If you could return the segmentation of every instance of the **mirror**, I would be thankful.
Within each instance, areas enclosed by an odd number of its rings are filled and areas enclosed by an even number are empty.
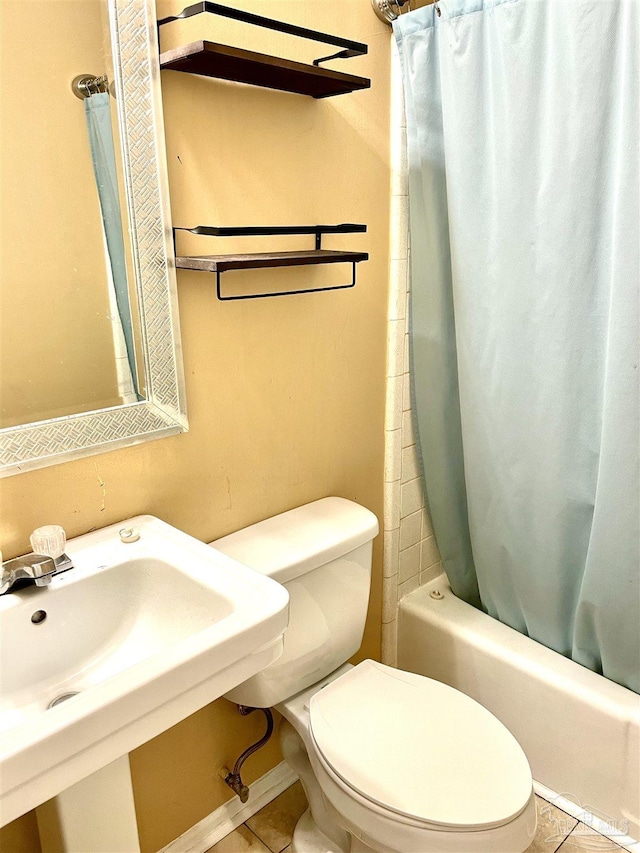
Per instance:
[[[182,431],[186,426],[173,251],[167,190],[154,7],[149,0],[2,0],[2,61],[5,66],[2,102],[2,268],[0,276],[0,470],[5,475]],[[107,76],[108,82],[81,91],[92,96],[84,102],[72,93],[72,78],[87,73]]]

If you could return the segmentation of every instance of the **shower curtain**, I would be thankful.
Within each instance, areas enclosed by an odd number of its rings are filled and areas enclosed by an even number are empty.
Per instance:
[[[93,93],[84,100],[86,118],[94,172],[102,215],[103,231],[108,261],[108,281],[119,392],[124,403],[134,402],[141,399],[137,391],[135,354],[124,245],[117,179],[117,173],[111,121],[109,94],[105,92]]]
[[[403,73],[407,126],[411,260],[411,332],[414,405],[428,502],[444,564],[454,592],[517,630],[621,684],[640,692],[639,424],[638,420],[639,188],[638,157],[639,41],[637,0],[446,0],[401,16],[394,25]]]

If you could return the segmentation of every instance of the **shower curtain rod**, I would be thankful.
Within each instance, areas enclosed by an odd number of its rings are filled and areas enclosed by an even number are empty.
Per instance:
[[[411,0],[371,0],[372,7],[377,16],[386,23],[391,23],[398,18],[403,11],[403,7],[408,6],[411,12]],[[437,0],[433,0],[433,5],[439,18],[441,13]]]
[[[371,0],[372,7],[377,16],[386,23],[392,23],[401,13],[404,6],[410,4],[410,0]]]

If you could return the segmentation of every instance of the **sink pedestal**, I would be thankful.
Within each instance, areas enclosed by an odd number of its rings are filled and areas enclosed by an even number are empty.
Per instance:
[[[128,755],[125,755],[72,786],[36,809],[42,853],[140,853]]]

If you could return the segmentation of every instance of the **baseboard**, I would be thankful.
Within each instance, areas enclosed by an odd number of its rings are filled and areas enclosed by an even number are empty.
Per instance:
[[[250,785],[249,801],[245,805],[235,796],[200,821],[176,839],[162,849],[159,853],[203,853],[247,820],[296,781],[298,777],[285,762],[282,762]]]

